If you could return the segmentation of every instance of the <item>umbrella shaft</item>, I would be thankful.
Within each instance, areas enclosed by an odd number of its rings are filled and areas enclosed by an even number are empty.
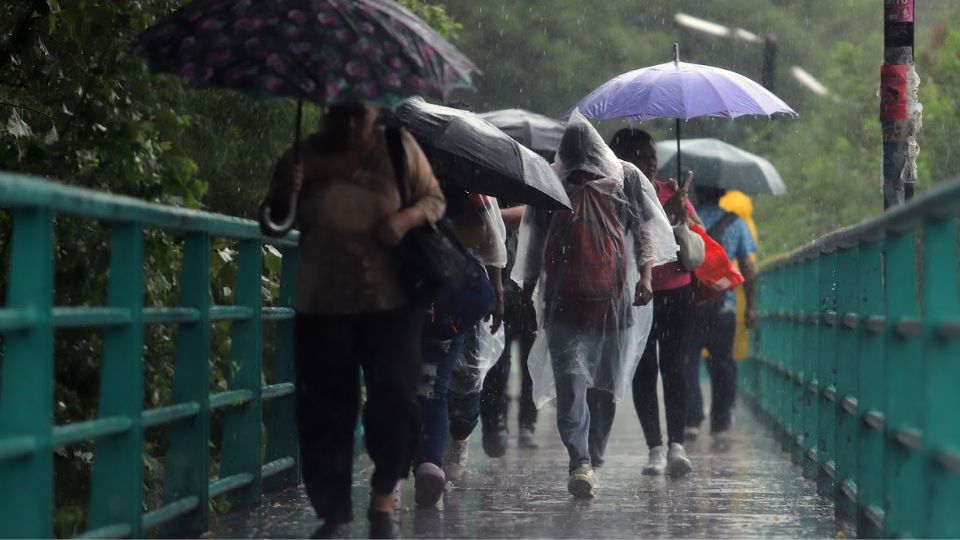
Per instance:
[[[681,150],[680,146],[681,132],[681,125],[680,120],[678,117],[676,120],[676,129],[677,151],[677,175],[676,179],[679,185],[681,181]]]

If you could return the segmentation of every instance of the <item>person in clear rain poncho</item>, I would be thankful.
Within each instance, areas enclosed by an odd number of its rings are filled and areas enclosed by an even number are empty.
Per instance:
[[[478,422],[480,411],[480,392],[485,375],[500,356],[504,347],[504,333],[501,327],[503,312],[503,294],[501,272],[507,261],[505,238],[506,232],[496,199],[484,195],[466,192],[450,181],[444,181],[444,192],[449,201],[447,214],[467,251],[486,272],[484,288],[491,289],[492,303],[488,322],[482,321],[465,328],[450,327],[442,307],[433,306],[429,311],[431,322],[426,325],[422,340],[423,368],[418,395],[422,413],[422,433],[418,452],[415,458],[415,496],[418,506],[433,506],[439,501],[447,481],[458,481],[467,463],[467,440]],[[483,294],[469,295],[469,301],[482,301]],[[439,174],[443,174],[442,163]]]
[[[616,405],[630,384],[652,323],[651,267],[676,259],[677,247],[670,225],[651,185],[634,165],[618,160],[591,124],[577,110],[573,113],[561,141],[554,166],[571,200],[572,211],[527,211],[521,227],[517,261],[511,277],[522,286],[524,302],[524,324],[538,332],[529,360],[537,407],[556,397],[558,430],[570,456],[568,490],[577,498],[595,497],[599,487],[596,469],[602,466]]]

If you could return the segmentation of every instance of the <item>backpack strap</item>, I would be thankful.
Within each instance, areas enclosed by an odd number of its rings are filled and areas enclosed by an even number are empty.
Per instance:
[[[729,226],[733,224],[738,217],[736,214],[729,212],[724,212],[724,214],[714,225],[707,229],[707,233],[711,238],[720,243],[723,235]]]
[[[391,126],[385,128],[385,138],[388,152],[394,171],[396,184],[401,198],[401,207],[406,207],[408,199],[407,188],[405,179],[406,167],[405,150],[403,144],[401,131],[399,127]]]

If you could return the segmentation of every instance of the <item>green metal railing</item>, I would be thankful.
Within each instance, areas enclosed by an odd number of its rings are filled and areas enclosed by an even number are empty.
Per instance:
[[[771,422],[782,444],[809,477],[816,479],[820,492],[834,496],[838,512],[855,516],[859,537],[960,537],[960,305],[957,218],[960,213],[960,180],[931,189],[921,197],[878,218],[835,232],[765,267],[759,275],[760,324],[752,358],[740,368],[742,391]]]
[[[86,441],[95,441],[86,537],[140,537],[162,524],[170,531],[196,533],[207,531],[209,499],[228,493],[236,503],[258,503],[266,480],[277,487],[299,483],[299,463],[294,425],[293,308],[297,253],[296,234],[277,240],[263,237],[254,221],[164,206],[0,172],[0,209],[8,209],[13,220],[7,302],[0,309],[0,328],[5,344],[0,382],[0,537],[49,537],[53,536],[55,450]],[[60,307],[53,305],[54,217],[63,215],[93,220],[108,226],[112,235],[106,307]],[[102,328],[103,348],[97,417],[89,421],[54,426],[54,329],[68,327]],[[179,306],[144,307],[144,229],[170,231],[184,238]],[[171,323],[178,326],[171,405],[144,411],[144,326]],[[212,236],[237,241],[239,255],[234,306],[210,305],[210,260]],[[168,442],[164,471],[164,497],[162,506],[143,512],[144,429],[166,425]],[[227,391],[210,395],[211,323],[231,320],[231,359],[236,365]],[[262,244],[275,244],[282,253],[279,308],[261,306]],[[210,418],[215,410],[222,410],[224,422],[219,478],[210,478]],[[271,385],[262,386],[262,322],[276,320],[276,354],[271,367]],[[266,426],[266,459],[262,459],[261,424]],[[275,399],[265,411],[261,405]]]

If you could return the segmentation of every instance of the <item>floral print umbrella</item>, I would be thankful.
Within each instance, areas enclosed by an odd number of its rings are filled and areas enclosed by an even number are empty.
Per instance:
[[[146,58],[152,71],[177,74],[186,85],[197,88],[221,87],[241,91],[255,98],[288,97],[326,105],[359,101],[391,106],[405,97],[419,94],[443,99],[454,88],[472,86],[471,77],[481,72],[469,59],[416,16],[391,0],[196,0],[159,21],[140,36],[134,46],[135,52]]]

